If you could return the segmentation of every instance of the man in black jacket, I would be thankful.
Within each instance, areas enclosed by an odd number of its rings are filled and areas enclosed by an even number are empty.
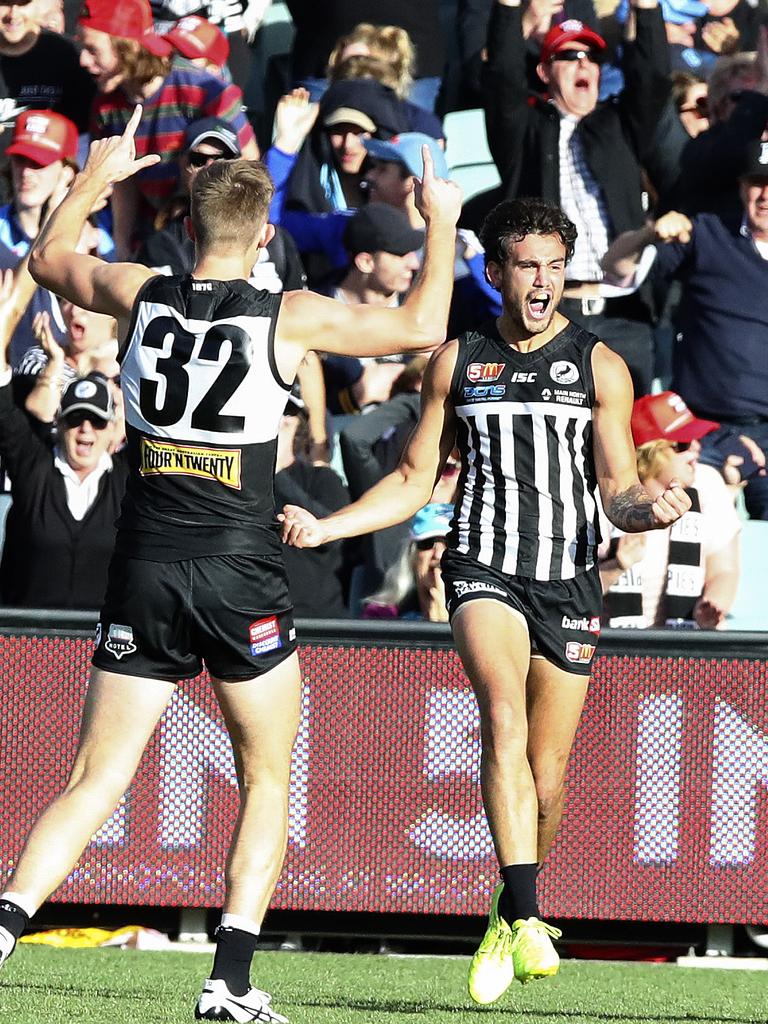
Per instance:
[[[108,567],[116,536],[115,524],[125,488],[127,465],[122,455],[107,453],[114,434],[114,407],[107,379],[96,373],[74,380],[63,396],[58,421],[58,441],[53,451],[38,434],[25,413],[13,404],[10,370],[3,366],[0,370],[0,451],[12,483],[12,505],[8,515],[0,572],[0,600],[6,606],[97,609],[103,601]]]
[[[520,0],[496,0],[489,25],[485,102],[489,144],[503,181],[501,192],[505,198],[540,196],[560,205],[577,227],[579,241],[567,271],[566,287],[560,309],[567,317],[597,335],[623,356],[629,367],[637,396],[648,391],[653,373],[650,308],[641,296],[609,297],[601,286],[600,260],[613,238],[625,230],[641,227],[645,220],[641,164],[670,90],[668,50],[663,21],[656,0],[633,0],[629,31],[635,35],[624,44],[625,88],[619,97],[598,103],[599,67],[607,47],[603,39],[582,23],[570,19],[552,28],[544,39],[538,71],[550,94],[549,102],[528,95],[525,78],[525,51]]]

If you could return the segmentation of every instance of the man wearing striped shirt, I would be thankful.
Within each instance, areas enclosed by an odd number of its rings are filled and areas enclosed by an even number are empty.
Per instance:
[[[601,341],[557,312],[577,229],[557,206],[534,199],[501,202],[488,216],[481,233],[489,280],[501,293],[503,308],[500,318],[443,345],[433,356],[423,383],[421,418],[397,469],[350,506],[319,521],[292,505],[284,510],[284,540],[302,547],[369,532],[404,520],[426,503],[454,444],[461,453],[462,470],[442,568],[454,639],[479,703],[482,745],[481,782],[484,804],[503,878],[494,893],[488,930],[470,968],[469,991],[476,1003],[494,1003],[512,983],[556,974],[559,961],[550,939],[560,933],[539,918],[535,876],[553,841],[562,812],[567,761],[583,705],[600,628],[601,594],[596,562],[598,492],[608,518],[626,533],[666,527],[686,512],[691,502],[675,480],[654,501],[639,482],[629,424],[634,396],[625,362]]]

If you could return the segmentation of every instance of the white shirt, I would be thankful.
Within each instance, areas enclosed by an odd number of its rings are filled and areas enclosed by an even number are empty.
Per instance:
[[[54,465],[64,478],[68,507],[71,514],[76,521],[82,521],[93,504],[97,496],[100,482],[103,475],[112,470],[112,458],[107,452],[103,453],[96,467],[81,481],[75,472],[64,459],[61,450],[57,447],[54,452]]]
[[[580,138],[576,131],[580,119],[572,115],[561,114],[559,137],[559,170],[560,204],[564,212],[576,227],[578,232],[573,255],[567,270],[568,280],[601,282],[603,275],[600,261],[607,251],[609,243],[609,218],[602,190],[588,167]]]

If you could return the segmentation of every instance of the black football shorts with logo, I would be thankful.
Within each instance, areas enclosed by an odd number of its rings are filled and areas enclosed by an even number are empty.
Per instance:
[[[444,553],[441,565],[446,595],[446,604],[451,621],[460,607],[472,600],[491,599],[499,601],[521,614],[527,623],[533,654],[538,654],[566,672],[589,676],[599,637],[602,596],[598,571],[596,567],[571,579],[542,581],[519,576],[510,576],[449,549]]]
[[[204,662],[212,677],[236,682],[262,675],[290,656],[296,648],[293,614],[283,562],[279,556],[234,554],[217,555],[164,563],[135,558],[116,552],[110,564],[105,602],[101,612],[92,664],[97,668],[122,674],[173,681],[198,675]]]

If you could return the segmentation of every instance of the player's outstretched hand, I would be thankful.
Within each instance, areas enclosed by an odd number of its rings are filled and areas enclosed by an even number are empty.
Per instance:
[[[657,527],[669,526],[678,520],[691,506],[691,500],[678,480],[672,480],[663,493],[656,498],[652,505],[652,514]]]
[[[137,160],[135,146],[135,134],[142,115],[142,105],[137,105],[122,135],[98,140],[91,144],[87,160],[83,172],[86,176],[96,178],[106,186],[125,179],[148,167],[152,166],[160,161],[160,155],[149,154]]]
[[[277,518],[282,524],[282,539],[284,543],[300,548],[311,548],[320,546],[328,540],[327,532],[320,521],[313,515],[301,507],[293,505],[285,505],[282,514],[278,514]]]
[[[421,179],[415,179],[414,196],[416,208],[427,223],[438,222],[455,225],[461,212],[462,196],[460,187],[455,183],[435,176],[433,159],[428,146],[422,146],[423,174]]]

